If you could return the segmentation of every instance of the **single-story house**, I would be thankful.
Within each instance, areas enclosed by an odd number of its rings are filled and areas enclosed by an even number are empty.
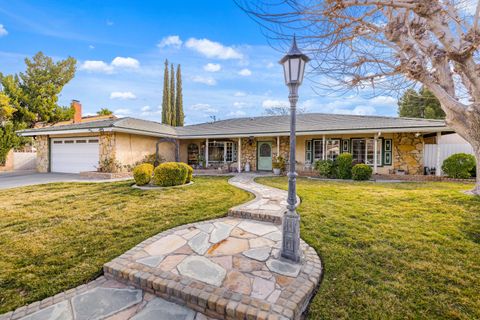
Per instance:
[[[35,137],[37,144],[37,171],[42,172],[71,172],[94,171],[103,164],[114,161],[120,165],[116,170],[124,170],[131,167],[149,155],[157,153],[167,161],[179,160],[198,168],[226,168],[232,171],[242,171],[249,167],[251,171],[271,171],[274,158],[279,155],[288,159],[289,141],[289,116],[261,116],[224,120],[181,127],[173,127],[156,122],[128,117],[75,123],[19,131],[20,135]],[[413,174],[424,174],[423,161],[425,140],[439,139],[440,135],[452,132],[443,121],[379,116],[342,115],[336,114],[306,113],[297,115],[296,155],[298,171],[310,170],[314,161],[322,159],[334,159],[344,151],[352,154],[355,162],[371,165],[375,173],[384,174],[400,173]]]

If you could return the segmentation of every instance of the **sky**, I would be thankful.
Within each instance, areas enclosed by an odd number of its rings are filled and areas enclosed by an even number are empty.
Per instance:
[[[288,90],[284,84],[282,67],[278,63],[287,48],[285,43],[269,43],[258,25],[230,0],[121,1],[88,1],[0,0],[0,72],[7,74],[22,72],[25,68],[24,59],[41,51],[57,60],[71,56],[77,59],[77,71],[73,80],[64,87],[59,100],[60,105],[68,105],[72,99],[81,100],[84,115],[94,114],[102,108],[109,108],[119,117],[129,116],[161,122],[161,110],[164,61],[181,65],[182,73],[185,122],[191,124],[236,117],[246,117],[264,115],[267,108],[288,105]],[[397,97],[362,95],[355,92],[338,95],[314,90],[313,84],[307,78],[300,89],[299,106],[307,112],[315,112],[395,116],[397,112]]]

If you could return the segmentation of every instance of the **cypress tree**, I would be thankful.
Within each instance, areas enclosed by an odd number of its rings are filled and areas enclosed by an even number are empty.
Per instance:
[[[169,125],[176,126],[176,118],[175,99],[175,77],[173,64],[171,64],[171,72],[170,77],[171,75],[170,84],[170,121]]]
[[[165,62],[164,79],[163,91],[162,104],[162,123],[165,124],[169,124],[171,116],[170,115],[170,101],[169,82],[168,65],[168,61],[166,58]]]
[[[180,63],[177,67],[176,80],[176,100],[175,104],[176,110],[176,126],[183,126],[184,124],[184,117],[183,104],[182,85],[181,72],[181,68]]]

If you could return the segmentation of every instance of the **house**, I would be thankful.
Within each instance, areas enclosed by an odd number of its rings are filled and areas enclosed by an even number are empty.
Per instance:
[[[115,161],[125,167],[131,166],[157,151],[167,161],[181,160],[197,168],[227,168],[232,171],[244,170],[248,166],[253,171],[272,170],[272,161],[278,154],[288,159],[289,141],[289,116],[260,116],[262,117],[239,118],[179,127],[173,127],[151,121],[133,118],[110,119],[31,129],[18,132],[22,135],[35,137],[37,144],[37,170],[41,172],[72,172],[93,171],[103,164]],[[440,120],[433,120],[389,117],[309,113],[297,115],[296,159],[298,171],[310,170],[314,161],[322,159],[334,159],[341,153],[350,151],[356,163],[365,163],[372,166],[375,173],[388,174],[399,172],[410,174],[423,174],[424,140],[430,137],[439,137],[444,134],[453,132]]]

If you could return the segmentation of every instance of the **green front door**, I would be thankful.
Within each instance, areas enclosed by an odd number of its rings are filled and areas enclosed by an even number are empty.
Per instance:
[[[268,170],[268,171],[272,170],[272,143],[270,142],[258,142],[257,148],[258,170]]]

